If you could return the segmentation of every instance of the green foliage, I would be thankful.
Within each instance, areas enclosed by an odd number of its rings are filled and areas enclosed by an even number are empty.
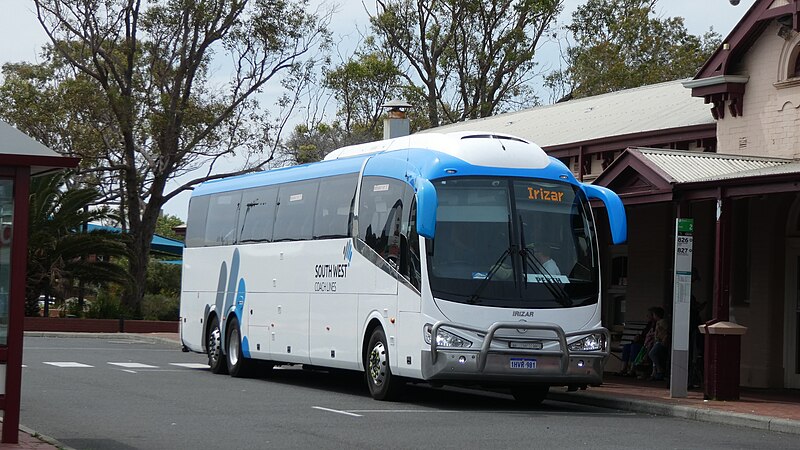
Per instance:
[[[146,294],[143,299],[142,308],[142,319],[147,320],[175,321],[179,320],[179,297],[175,296],[170,296],[158,294]]]
[[[379,50],[370,50],[366,53],[356,53],[354,57],[329,72],[325,75],[324,86],[333,91],[334,96],[339,103],[339,110],[337,116],[343,125],[345,132],[349,134],[360,134],[379,138],[382,113],[381,105],[391,100],[399,94],[400,72],[396,65],[389,56]]]
[[[129,231],[129,272],[134,281],[124,295],[125,305],[136,311],[144,294],[149,247],[162,206],[171,198],[207,179],[256,170],[271,163],[282,127],[314,64],[311,52],[328,41],[323,19],[310,11],[307,0],[227,0],[138,2],[75,2],[71,0],[34,0],[34,9],[51,42],[43,54],[43,63],[6,65],[0,92],[0,117],[57,151],[83,157],[80,182],[98,187],[104,203],[118,206],[123,228]],[[237,153],[245,153],[253,163],[227,174],[215,169],[213,164]],[[262,108],[254,97],[272,84],[285,92],[275,108]],[[212,79],[209,67],[215,53],[232,63],[230,72]],[[170,184],[170,180],[202,166],[204,174],[185,183]],[[231,83],[218,83],[221,76]]]
[[[167,214],[160,214],[156,223],[155,233],[163,237],[179,241],[183,241],[183,237],[177,234],[173,228],[183,225],[183,221],[179,217]]]
[[[26,311],[35,315],[39,296],[48,295],[62,300],[73,295],[79,281],[89,284],[100,284],[112,282],[124,285],[129,284],[130,278],[125,268],[110,260],[112,257],[123,258],[127,256],[127,235],[102,230],[83,232],[83,226],[90,222],[105,220],[113,218],[108,209],[93,205],[99,196],[95,189],[75,186],[67,190],[65,173],[57,173],[52,175],[33,178],[31,182],[26,295]]]
[[[98,293],[96,297],[90,306],[86,314],[86,318],[101,319],[113,319],[130,317],[126,308],[123,305],[119,293],[112,290],[101,289]]]
[[[160,262],[156,260],[150,260],[148,267],[146,289],[146,293],[176,297],[180,296],[181,282],[182,266],[177,264],[168,264]]]
[[[562,8],[563,0],[497,0],[490,2],[482,0],[378,0],[378,13],[370,18],[372,27],[378,37],[380,46],[399,53],[407,65],[402,71],[409,84],[417,88],[424,98],[425,116],[432,127],[471,118],[484,117],[513,108],[535,104],[537,100],[531,91],[530,83],[535,67],[534,59],[537,47],[550,28]]]
[[[701,36],[690,35],[686,29],[683,18],[656,18],[654,7],[658,0],[589,0],[573,13],[573,22],[567,27],[575,39],[575,44],[568,49],[566,57],[567,67],[548,76],[545,84],[559,96],[569,93],[575,97],[583,97],[693,76],[720,43],[720,36],[712,30]]]

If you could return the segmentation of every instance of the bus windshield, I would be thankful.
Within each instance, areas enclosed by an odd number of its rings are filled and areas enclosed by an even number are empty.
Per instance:
[[[522,308],[559,308],[597,303],[599,286],[596,241],[589,205],[582,191],[573,185],[556,181],[533,179],[509,178],[463,177],[434,181],[438,199],[436,237],[427,244],[430,285],[435,297],[446,300],[492,306]]]

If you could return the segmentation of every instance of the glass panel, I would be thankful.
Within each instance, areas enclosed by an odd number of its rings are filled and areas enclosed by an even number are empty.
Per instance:
[[[185,242],[187,247],[201,247],[205,245],[205,234],[209,203],[210,196],[204,196],[202,197],[195,197],[191,199],[189,204],[187,225],[186,238]]]
[[[13,209],[14,205],[13,198],[13,180],[0,180],[0,345],[7,346],[7,338],[9,318],[9,299],[11,267],[11,252],[13,232]]]
[[[406,208],[410,205],[411,189],[406,189],[405,183],[397,180],[382,177],[366,176],[362,181],[360,206],[359,207],[359,237],[378,254],[387,261],[396,269],[400,270],[401,263],[400,259],[402,242],[406,237],[404,233],[408,224],[408,213]]]
[[[313,234],[315,239],[336,238],[347,237],[349,233],[350,218],[358,179],[357,174],[352,174],[321,179],[316,209],[316,215]]]
[[[587,202],[581,191],[566,183],[532,180],[478,177],[441,180],[435,183],[439,201],[437,212],[436,237],[428,248],[432,290],[436,296],[447,300],[510,307],[568,307],[589,304],[597,302],[599,285],[594,228]]]
[[[236,235],[236,225],[237,213],[241,196],[237,191],[233,193],[226,193],[216,194],[211,197],[208,211],[208,215],[205,233],[205,242],[206,246],[231,245],[234,243]]]
[[[282,185],[279,190],[278,201],[278,206],[274,228],[273,241],[287,241],[312,239],[314,212],[317,195],[317,189],[319,184],[317,180],[309,180]]]
[[[263,242],[267,242],[272,241],[275,216],[278,187],[263,188],[245,191],[242,197],[242,204],[240,209],[239,228],[238,243]]]

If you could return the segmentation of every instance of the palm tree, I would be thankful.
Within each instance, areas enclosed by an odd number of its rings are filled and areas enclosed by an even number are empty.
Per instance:
[[[61,172],[56,174],[34,178],[31,183],[26,294],[26,315],[38,314],[38,299],[43,295],[49,298],[54,295],[63,299],[71,292],[76,280],[86,283],[99,283],[114,282],[124,284],[129,282],[130,277],[123,267],[110,261],[110,257],[127,257],[126,234],[102,230],[86,232],[84,226],[90,222],[113,218],[108,208],[94,205],[100,196],[98,191],[85,187],[68,187],[65,174]]]

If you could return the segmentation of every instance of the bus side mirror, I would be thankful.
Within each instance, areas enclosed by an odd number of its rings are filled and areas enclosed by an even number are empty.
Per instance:
[[[602,201],[606,207],[611,233],[613,244],[617,245],[625,243],[627,239],[627,223],[625,210],[622,202],[618,195],[609,189],[601,186],[583,184],[582,187],[588,198]]]
[[[417,219],[416,224],[417,230],[417,234],[426,238],[434,239],[437,205],[437,194],[435,188],[429,180],[418,177],[415,183],[417,202]]]

